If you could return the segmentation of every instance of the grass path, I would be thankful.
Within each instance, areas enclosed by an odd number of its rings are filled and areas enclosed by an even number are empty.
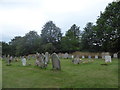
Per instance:
[[[55,71],[51,70],[52,67],[51,62],[48,66],[47,69],[41,69],[38,67],[34,66],[34,61],[36,60],[30,60],[27,62],[32,64],[33,65],[23,67],[21,64],[21,62],[13,62],[11,66],[6,66],[6,64],[3,60],[3,85],[2,83],[3,88],[117,88],[118,86],[118,60],[116,59],[113,60],[112,63],[107,66],[105,66],[99,65],[105,62],[104,61],[100,59],[95,60],[93,63],[84,64],[80,64],[76,65],[70,62],[72,61],[68,59],[62,59],[61,62],[61,66],[62,70],[60,71]]]

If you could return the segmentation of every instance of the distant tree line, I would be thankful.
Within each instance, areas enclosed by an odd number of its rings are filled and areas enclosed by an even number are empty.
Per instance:
[[[96,22],[96,25],[93,25],[92,21],[87,23],[85,29],[84,27],[84,31],[81,31],[79,27],[75,24],[72,25],[66,32],[64,36],[63,35],[61,32],[61,29],[54,24],[53,21],[48,21],[43,27],[39,36],[36,31],[31,31],[24,36],[23,37],[19,36],[14,37],[9,43],[4,42],[0,42],[2,45],[2,55],[10,55],[17,56],[24,55],[33,54],[37,52],[42,53],[46,52],[46,51],[50,53],[57,52],[55,53],[62,52],[67,52],[69,53],[77,51],[81,51],[98,52],[112,52],[112,53],[116,52],[120,52],[120,44],[119,46],[120,38],[120,1],[118,2],[113,2],[108,5],[103,13],[101,13]]]

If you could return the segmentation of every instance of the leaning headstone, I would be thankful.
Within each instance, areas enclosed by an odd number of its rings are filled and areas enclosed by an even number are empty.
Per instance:
[[[85,56],[82,56],[82,58],[85,58]]]
[[[22,65],[25,66],[26,66],[26,59],[23,55],[22,61]]]
[[[52,56],[52,68],[57,70],[61,70],[60,60],[57,54],[55,53],[53,53]]]
[[[99,56],[95,55],[95,59],[98,59],[98,57]]]
[[[114,53],[113,56],[113,58],[118,58],[118,57],[117,53]]]
[[[106,63],[109,62],[113,62],[111,60],[111,56],[105,56],[105,61]]]

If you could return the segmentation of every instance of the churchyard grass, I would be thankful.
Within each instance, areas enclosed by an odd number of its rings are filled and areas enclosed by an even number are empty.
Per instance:
[[[4,88],[118,88],[118,59],[112,59],[112,63],[111,63],[106,66],[107,65],[102,65],[100,64],[104,64],[104,60],[100,59],[94,59],[94,62],[89,63],[77,64],[73,64],[70,59],[60,59],[61,63],[61,71],[52,70],[52,66],[51,62],[49,63],[47,68],[45,69],[41,69],[33,64],[36,62],[32,59],[28,61],[27,62],[27,63],[31,63],[31,66],[22,66],[22,65],[21,61],[17,62],[12,62],[12,65],[7,67],[5,61],[2,62],[2,71],[3,69],[2,76],[3,74],[2,79],[3,79],[2,86]]]

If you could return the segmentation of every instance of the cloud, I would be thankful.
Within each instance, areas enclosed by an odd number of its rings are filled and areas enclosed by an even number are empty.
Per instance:
[[[99,16],[101,10],[103,12],[108,3],[114,1],[112,0],[0,0],[0,32],[2,32],[3,36],[3,40],[8,41],[15,36],[19,35],[23,35],[31,30],[36,30],[40,35],[40,32],[43,26],[47,21],[52,20],[54,21],[57,26],[61,28],[63,33],[64,33],[70,28],[72,24],[76,24],[82,28],[85,27],[86,23],[90,21],[94,23],[95,23],[97,16]],[[9,36],[9,40],[8,38]]]

